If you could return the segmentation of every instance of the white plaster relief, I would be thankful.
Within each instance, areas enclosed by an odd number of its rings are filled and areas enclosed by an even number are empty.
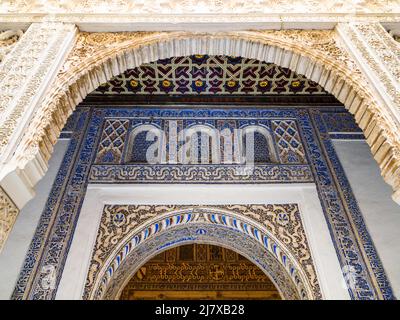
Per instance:
[[[0,64],[6,55],[10,52],[21,37],[23,35],[23,31],[21,30],[7,30],[3,31],[0,31]]]
[[[12,54],[5,57],[0,66],[0,111],[1,115],[0,122],[0,179],[2,187],[9,191],[15,187],[19,182],[7,180],[7,175],[13,171],[23,183],[33,186],[36,182],[33,176],[19,174],[16,163],[10,163],[9,159],[25,131],[25,127],[35,112],[41,100],[42,95],[47,91],[49,85],[56,74],[67,53],[73,44],[76,30],[74,25],[68,25],[60,23],[45,23],[39,24],[33,23],[13,48]],[[13,199],[19,207],[26,201],[21,199]],[[44,163],[39,165],[42,171],[46,170]],[[15,192],[8,192],[13,198]],[[56,142],[56,137],[52,137],[52,141]]]
[[[289,1],[283,0],[257,0],[246,2],[239,0],[157,0],[150,1],[144,0],[119,0],[115,1],[105,0],[50,0],[46,1],[36,0],[24,1],[4,0],[0,7],[3,12],[9,12],[40,13],[44,12],[59,13],[69,13],[73,12],[86,13],[110,13],[120,12],[142,14],[148,14],[152,13],[161,14],[165,14],[172,13],[176,14],[193,13],[213,14],[224,13],[271,13],[290,12],[292,11],[305,13],[310,12],[335,13],[350,13],[361,12],[366,13],[395,12],[400,9],[400,5],[398,1],[394,0],[388,0],[384,1],[376,0],[296,0]]]
[[[0,253],[1,251],[10,231],[19,212],[18,208],[15,205],[10,198],[0,186]]]
[[[290,1],[280,0],[259,0],[251,1],[229,0],[156,0],[152,1],[144,0],[87,0],[83,1],[75,0],[36,0],[26,1],[4,0],[0,5],[0,12],[7,13],[2,16],[2,21],[5,25],[23,28],[29,23],[46,21],[72,23],[77,25],[81,31],[94,32],[153,31],[185,31],[202,32],[265,29],[333,29],[338,22],[348,22],[352,21],[369,22],[373,21],[400,24],[400,3],[396,0],[294,0]]]

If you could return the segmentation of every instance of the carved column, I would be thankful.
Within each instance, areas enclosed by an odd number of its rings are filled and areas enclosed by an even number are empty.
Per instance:
[[[380,115],[381,119],[373,119],[369,120],[370,126],[379,127],[379,122],[388,119],[394,126],[393,130],[388,135],[389,139],[385,140],[379,130],[373,130],[377,133],[367,136],[367,141],[370,146],[375,159],[379,164],[383,177],[394,189],[393,199],[400,204],[400,172],[398,148],[400,144],[400,46],[388,32],[383,27],[380,23],[339,23],[336,29],[337,33],[347,48],[350,54],[354,57],[369,83],[373,95],[377,104],[381,106],[383,111]]]
[[[77,30],[73,24],[53,23],[33,23],[3,59],[0,65],[0,183],[1,190],[0,195],[0,250],[19,210],[33,195],[33,187],[46,169],[47,163],[38,161],[25,170],[20,170],[17,163],[10,160],[24,132],[24,129],[36,111],[49,86],[53,81],[75,41]],[[14,206],[13,210],[9,209]]]

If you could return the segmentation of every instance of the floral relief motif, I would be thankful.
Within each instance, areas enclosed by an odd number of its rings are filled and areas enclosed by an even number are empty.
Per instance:
[[[4,191],[1,187],[0,189],[0,253],[5,242],[19,212],[19,210],[16,206]]]
[[[21,37],[23,35],[23,31],[21,30],[8,30],[4,31],[0,31],[0,64],[5,57],[12,49]]]
[[[56,23],[33,23],[16,44],[13,49],[13,54],[5,57],[0,66],[0,111],[2,115],[0,122],[0,150],[3,160],[8,155],[4,150],[8,144],[12,135],[14,134],[25,112],[32,113],[35,108],[34,101],[40,94],[41,84],[45,81],[59,56],[63,54],[61,50],[67,36],[73,33],[75,29],[75,25],[67,25]],[[57,138],[53,137],[54,144]]]
[[[363,24],[357,23],[351,23],[347,24],[341,24],[339,28],[343,28],[350,39],[351,43],[354,47],[354,51],[361,55],[362,58],[366,64],[374,73],[375,77],[377,77],[385,88],[385,93],[389,95],[391,99],[395,104],[398,109],[400,109],[400,91],[398,82],[400,78],[400,48],[393,40],[384,28],[378,23]]]

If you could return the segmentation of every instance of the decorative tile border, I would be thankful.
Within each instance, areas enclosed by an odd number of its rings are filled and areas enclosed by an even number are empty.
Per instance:
[[[89,183],[186,183],[190,184],[201,183],[222,183],[226,184],[239,183],[297,183],[314,182],[312,172],[309,165],[293,165],[289,166],[269,165],[256,165],[252,173],[244,175],[239,173],[244,166],[232,165],[209,165],[205,166],[199,165],[116,165],[112,166],[102,165],[93,165],[89,174]]]
[[[378,294],[381,294],[383,299],[395,299],[389,282],[386,276],[378,254],[373,243],[366,226],[359,207],[343,168],[336,153],[331,140],[327,134],[328,130],[320,118],[325,114],[317,110],[313,110],[312,115],[313,121],[317,129],[316,131],[326,153],[326,157],[329,161],[332,175],[335,179],[335,183],[340,193],[339,196],[342,200],[347,217],[350,229],[362,240],[358,242],[368,259],[366,265],[371,275],[375,275],[372,280],[376,287],[379,288]],[[354,262],[350,264],[356,270],[360,270],[360,265]],[[363,292],[359,291],[357,298],[363,298]]]
[[[138,108],[124,109],[104,109],[94,108],[89,112],[88,107],[77,111],[78,116],[77,125],[72,137],[68,151],[54,185],[45,210],[43,214],[13,295],[14,299],[49,299],[54,298],[78,217],[88,181],[90,167],[94,160],[94,154],[99,141],[99,129],[104,118],[149,117],[157,118],[168,116],[191,118],[201,117],[220,118],[263,118],[296,119],[299,126],[300,136],[305,146],[308,161],[311,165],[322,205],[341,266],[352,267],[356,270],[355,286],[349,285],[349,293],[353,299],[393,299],[393,294],[381,264],[367,232],[353,195],[351,199],[343,199],[343,189],[348,183],[346,176],[336,173],[332,154],[325,153],[326,141],[329,137],[318,114],[318,110],[296,108],[268,109],[235,108],[235,109],[145,109]],[[55,270],[55,288],[46,287],[49,266]],[[319,135],[318,130],[323,130]],[[363,236],[358,239],[358,234]]]

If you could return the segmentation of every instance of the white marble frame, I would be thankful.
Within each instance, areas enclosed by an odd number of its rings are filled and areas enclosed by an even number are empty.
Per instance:
[[[267,204],[298,203],[303,223],[309,243],[317,274],[321,288],[323,299],[350,299],[340,266],[328,228],[320,203],[315,185],[311,184],[251,185],[161,185],[150,184],[144,185],[111,185],[89,184],[87,191],[59,286],[56,295],[56,299],[82,299],[86,279],[103,209],[105,204],[170,204],[183,205],[196,204],[211,205],[236,203],[245,204]]]

